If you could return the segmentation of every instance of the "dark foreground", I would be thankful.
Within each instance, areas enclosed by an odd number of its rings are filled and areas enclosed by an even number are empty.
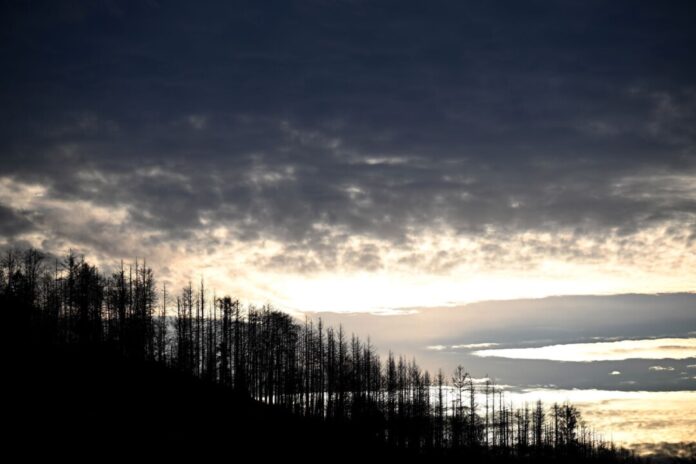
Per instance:
[[[104,348],[95,347],[90,350],[59,346],[20,370],[20,380],[8,398],[9,414],[6,418],[11,432],[10,446],[19,448],[26,459],[68,457],[101,460],[106,458],[209,459],[238,460],[247,456],[257,459],[283,458],[330,459],[337,457],[382,457],[393,452],[358,428],[339,424],[326,424],[309,418],[299,417],[281,408],[261,403],[222,387],[150,362],[126,362]]]
[[[498,455],[467,449],[447,453],[437,450],[421,450],[417,453],[388,446],[357,423],[329,423],[295,415],[285,409],[261,403],[231,390],[153,362],[125,361],[106,346],[81,347],[58,344],[50,349],[24,350],[24,362],[14,368],[20,374],[7,397],[9,414],[5,417],[10,431],[8,443],[26,460],[54,460],[61,459],[100,461],[114,459],[194,459],[198,462],[209,460],[287,459],[309,461],[384,459],[405,461],[472,462],[585,462],[568,456],[526,457]],[[592,462],[629,462],[633,458],[614,458]]]

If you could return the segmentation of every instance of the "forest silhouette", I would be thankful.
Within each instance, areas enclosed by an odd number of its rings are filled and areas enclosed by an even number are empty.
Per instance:
[[[244,305],[229,296],[217,297],[201,282],[196,288],[190,283],[175,295],[156,283],[154,272],[143,262],[120,266],[108,276],[72,252],[63,258],[48,257],[35,249],[6,251],[0,262],[0,304],[5,321],[5,331],[14,348],[11,370],[10,419],[13,440],[29,443],[25,453],[108,455],[205,458],[224,452],[236,456],[300,458],[306,460],[340,458],[387,458],[482,462],[624,462],[637,460],[631,453],[600,437],[583,419],[573,404],[514,405],[491,379],[476,379],[460,365],[453,373],[428,373],[411,360],[390,353],[383,360],[371,342],[345,333],[342,327],[325,327],[320,319],[300,321],[269,306]]]

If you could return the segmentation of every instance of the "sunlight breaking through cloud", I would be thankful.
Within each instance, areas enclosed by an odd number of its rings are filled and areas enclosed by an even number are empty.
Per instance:
[[[216,179],[194,179],[167,167],[139,167],[132,173],[106,173],[94,168],[78,170],[77,192],[60,193],[56,184],[32,182],[14,176],[0,175],[0,217],[9,236],[0,235],[0,246],[29,245],[60,255],[73,248],[104,267],[137,255],[173,272],[163,276],[173,288],[184,286],[190,278],[202,275],[221,289],[239,289],[238,297],[260,304],[270,302],[290,311],[357,311],[390,314],[400,308],[447,306],[491,299],[539,298],[551,295],[681,291],[692,290],[689,270],[696,267],[696,254],[687,252],[696,245],[676,230],[684,230],[675,219],[637,229],[627,235],[616,231],[579,234],[573,229],[515,231],[489,227],[475,234],[458,231],[446,223],[405,227],[405,234],[397,241],[390,237],[352,231],[348,227],[321,220],[307,225],[310,239],[286,240],[265,226],[250,231],[255,219],[249,215],[219,214],[214,209],[199,211],[184,204],[161,209],[139,204],[140,197],[128,195],[115,186],[127,181],[179,189],[182,196],[190,196],[195,183],[217,187]],[[286,182],[298,174],[291,166],[260,170],[255,163],[248,173],[253,183]],[[182,267],[194,271],[194,275],[175,275]],[[455,344],[451,349],[491,348]],[[204,263],[187,257],[205,255]],[[264,289],[267,281],[274,281],[273,289]],[[173,229],[166,226],[172,221],[178,225]],[[165,213],[173,215],[168,219],[160,216]]]

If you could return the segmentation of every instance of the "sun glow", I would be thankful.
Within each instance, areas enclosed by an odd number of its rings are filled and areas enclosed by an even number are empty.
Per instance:
[[[19,235],[17,239],[60,255],[72,248],[106,269],[123,259],[146,258],[150,264],[162,270],[161,276],[171,289],[203,278],[218,291],[231,293],[242,300],[259,304],[271,303],[289,311],[377,312],[385,314],[406,308],[458,305],[477,301],[542,297],[557,295],[676,292],[693,290],[692,270],[696,268],[696,253],[688,253],[696,244],[675,236],[665,225],[640,230],[631,236],[576,236],[572,231],[542,232],[528,231],[505,235],[490,227],[479,235],[459,234],[446,227],[410,228],[405,241],[395,244],[388,240],[352,233],[340,227],[320,222],[310,226],[322,242],[316,245],[290,243],[261,234],[256,238],[242,237],[235,224],[218,221],[215,216],[200,217],[200,227],[187,239],[177,239],[134,222],[135,211],[124,205],[107,205],[91,201],[52,197],[50,186],[27,183],[8,177],[0,177],[0,204],[18,211],[36,227]],[[88,228],[93,232],[88,239],[79,232]],[[148,215],[145,211],[136,213],[141,218]],[[652,250],[649,255],[641,252],[647,247]]]
[[[662,392],[595,390],[581,390],[529,389],[522,392],[511,393],[511,399],[517,404],[532,403],[538,399],[548,403],[569,401],[580,408],[584,418],[599,432],[605,434],[604,439],[612,439],[618,444],[630,446],[640,452],[644,444],[666,442],[673,443],[693,441],[696,434],[696,391],[666,391]]]

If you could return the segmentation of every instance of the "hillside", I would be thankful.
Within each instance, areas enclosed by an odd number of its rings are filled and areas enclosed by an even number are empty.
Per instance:
[[[99,458],[103,457],[208,458],[227,455],[232,458],[248,454],[260,459],[302,457],[311,449],[311,454],[317,457],[340,451],[341,456],[361,457],[380,455],[385,448],[367,434],[351,425],[323,424],[316,420],[297,416],[279,407],[266,405],[226,388],[151,362],[124,361],[108,347],[95,346],[86,348],[55,346],[49,351],[34,351],[34,356],[20,367],[16,389],[8,397],[13,443],[25,449],[28,456]]]

